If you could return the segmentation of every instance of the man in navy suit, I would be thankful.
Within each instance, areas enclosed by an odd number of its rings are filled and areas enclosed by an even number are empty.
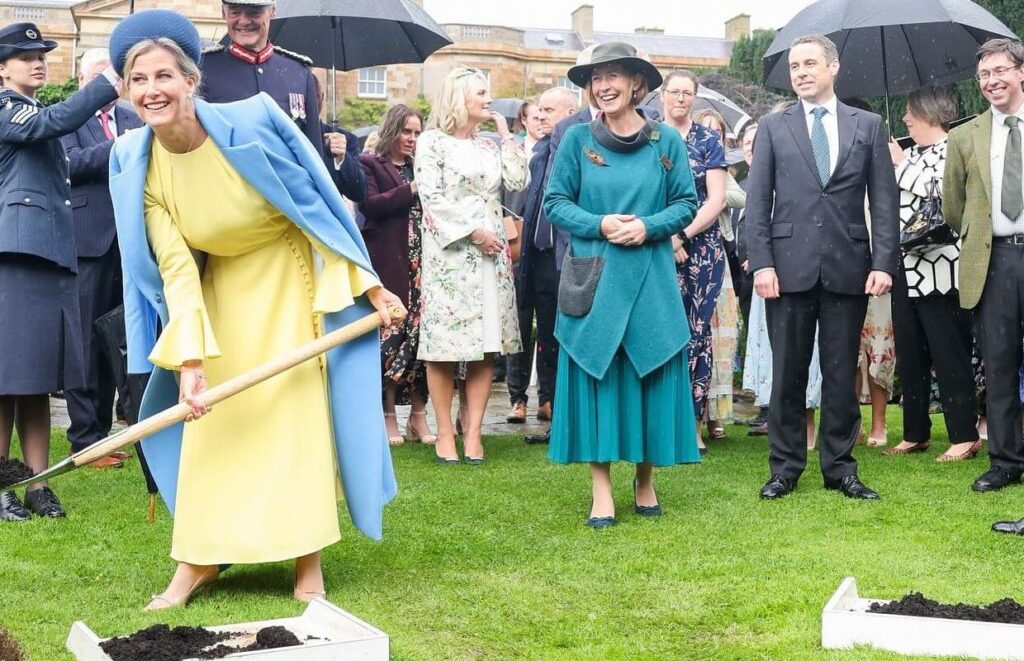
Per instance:
[[[71,424],[68,431],[72,452],[77,452],[108,435],[111,428],[116,383],[113,371],[100,354],[101,344],[94,330],[96,320],[119,306],[122,299],[120,256],[116,239],[114,215],[108,185],[108,158],[115,139],[128,130],[141,127],[142,123],[129,105],[114,102],[101,109],[78,130],[61,138],[69,160],[71,195],[79,275],[78,279],[86,370],[86,388],[65,392]],[[78,77],[79,87],[83,87],[110,65],[106,49],[90,49],[82,55]],[[120,467],[128,454],[118,453],[91,464],[97,468]]]

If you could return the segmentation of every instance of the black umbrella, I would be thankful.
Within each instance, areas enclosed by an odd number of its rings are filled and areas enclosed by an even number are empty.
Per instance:
[[[779,31],[763,57],[764,85],[791,91],[788,58],[789,46],[796,37],[812,34],[825,34],[837,45],[841,65],[836,85],[836,94],[842,98],[855,97],[885,96],[888,115],[888,95],[907,93],[928,84],[948,85],[971,77],[975,71],[975,54],[979,45],[994,37],[1017,37],[1008,27],[982,7],[968,0],[819,0],[801,11]]]
[[[343,71],[389,64],[422,62],[434,51],[453,43],[443,29],[419,6],[409,0],[282,0],[277,4],[276,17],[271,23],[269,37],[272,43],[312,58],[314,66]]]
[[[738,137],[744,126],[753,119],[738,105],[722,94],[701,84],[698,89],[697,96],[694,101],[692,111],[696,112],[703,109],[709,109],[714,110],[722,116],[727,125],[727,132],[733,137]],[[660,88],[648,94],[641,106],[653,108],[661,113],[663,106]]]

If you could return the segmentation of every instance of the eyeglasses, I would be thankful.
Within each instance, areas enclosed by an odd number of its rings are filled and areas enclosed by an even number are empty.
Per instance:
[[[683,98],[693,98],[695,95],[695,93],[689,91],[681,90],[664,90],[663,94],[675,100]]]
[[[976,73],[975,78],[980,82],[984,82],[988,80],[993,76],[1001,78],[1003,76],[1008,72],[1019,69],[1021,65],[1017,65],[1010,67],[997,67],[991,70],[986,70]]]

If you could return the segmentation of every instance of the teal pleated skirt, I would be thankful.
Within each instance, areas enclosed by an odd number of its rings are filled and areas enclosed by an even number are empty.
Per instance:
[[[621,349],[613,360],[603,379],[597,380],[577,365],[566,351],[559,352],[554,409],[548,458],[555,463],[614,462],[650,463],[660,466],[700,462],[696,436],[696,426],[686,353],[682,351],[646,377],[641,378]]]

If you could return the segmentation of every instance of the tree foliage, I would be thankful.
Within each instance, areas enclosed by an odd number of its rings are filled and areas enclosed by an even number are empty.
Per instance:
[[[339,125],[349,130],[379,124],[388,107],[385,102],[367,100],[354,97],[347,97],[339,104],[335,121]]]
[[[762,61],[762,57],[774,39],[776,32],[772,30],[754,30],[751,36],[744,35],[734,44],[728,69],[738,80],[756,85],[761,85],[764,77]]]
[[[60,102],[66,99],[78,90],[77,78],[70,78],[62,83],[50,83],[45,85],[37,90],[36,99],[45,106]]]

